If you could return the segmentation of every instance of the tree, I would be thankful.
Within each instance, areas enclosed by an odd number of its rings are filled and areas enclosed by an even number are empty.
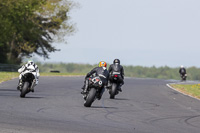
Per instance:
[[[35,53],[48,59],[48,53],[54,52],[58,49],[52,46],[52,42],[56,37],[58,39],[70,34],[74,31],[73,25],[68,23],[69,18],[67,14],[73,6],[72,2],[60,0],[4,0],[0,0],[0,42],[0,62],[15,63],[20,63],[23,56],[26,56]]]

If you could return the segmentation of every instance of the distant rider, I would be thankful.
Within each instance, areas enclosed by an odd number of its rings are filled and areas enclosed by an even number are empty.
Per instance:
[[[107,63],[104,61],[100,61],[99,63],[99,67],[96,67],[93,69],[86,75],[84,83],[84,86],[82,87],[83,91],[82,90],[81,94],[86,94],[87,92],[87,91],[89,84],[88,80],[90,76],[95,76],[93,77],[99,76],[101,78],[103,86],[102,85],[101,92],[97,98],[99,99],[97,100],[100,100],[102,96],[105,89],[104,86],[106,86],[108,81],[109,75],[109,74],[106,67],[107,67]]]
[[[180,72],[181,77],[186,76],[187,72],[186,74],[186,70],[182,64],[179,70],[179,74]]]
[[[107,87],[109,88],[111,86],[110,81],[111,83],[111,78],[114,73],[119,73],[120,74],[118,78],[119,78],[120,86],[119,88],[118,88],[121,93],[121,90],[122,92],[121,87],[124,83],[124,71],[123,66],[120,65],[120,60],[119,59],[115,59],[113,62],[113,64],[111,64],[108,70],[110,75],[108,85]]]
[[[37,65],[31,60],[30,60],[26,63],[28,64],[23,65],[20,69],[18,69],[19,74],[20,72],[19,79],[19,83],[17,89],[19,90],[23,89],[21,88],[23,84],[22,77],[24,74],[31,72],[35,77],[36,82],[35,83],[35,87],[38,83],[38,81],[40,74],[39,73],[39,69]],[[31,91],[34,92],[34,86]]]

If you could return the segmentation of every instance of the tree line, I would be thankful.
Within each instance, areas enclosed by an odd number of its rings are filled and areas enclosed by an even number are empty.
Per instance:
[[[63,38],[63,36],[68,35],[74,31],[73,24],[69,24],[69,17],[67,14],[71,9],[74,5],[73,3],[66,0],[65,1],[61,0],[0,0],[0,63],[20,64],[24,56],[30,56],[33,52],[45,58],[49,57],[48,53],[58,51],[52,44],[55,39],[59,40]]]
[[[153,67],[134,66],[124,66],[125,76],[128,77],[146,78],[150,78],[169,79],[175,79],[179,80],[180,78],[179,72],[179,68],[171,68],[167,66],[159,67],[151,66]],[[97,66],[99,65],[95,64],[96,65],[85,64],[67,63],[59,63],[55,64],[47,63],[43,64],[41,63],[37,63],[39,67],[41,72],[49,72],[53,70],[57,70],[61,72],[62,73],[79,73],[84,75],[90,71],[92,69]],[[188,80],[200,80],[200,68],[194,67],[188,67],[190,68],[186,68],[188,77]],[[109,68],[109,63],[108,66]]]

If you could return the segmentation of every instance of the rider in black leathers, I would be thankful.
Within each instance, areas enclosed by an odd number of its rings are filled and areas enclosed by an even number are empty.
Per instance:
[[[182,78],[186,73],[186,70],[182,64],[179,70],[179,72]]]
[[[93,69],[86,75],[84,83],[84,86],[82,87],[83,91],[80,93],[83,94],[87,93],[87,88],[88,90],[89,83],[88,81],[89,77],[94,75],[95,76],[99,76],[102,81],[103,86],[102,87],[101,92],[98,97],[98,100],[100,100],[103,93],[105,89],[104,86],[106,86],[108,82],[109,74],[106,67],[107,67],[107,66],[106,62],[102,61],[99,63],[99,67],[97,67]]]
[[[113,74],[113,72],[117,72],[120,73],[120,77],[119,75],[118,79],[119,77],[120,87],[118,88],[121,93],[121,90],[122,92],[121,87],[124,83],[124,71],[123,66],[120,65],[120,60],[119,59],[115,59],[113,62],[113,64],[111,64],[108,70],[110,75],[109,78],[109,80],[107,88],[111,87],[110,86],[111,78]]]

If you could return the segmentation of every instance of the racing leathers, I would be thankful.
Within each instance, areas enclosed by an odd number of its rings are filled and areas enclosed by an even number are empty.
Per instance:
[[[183,79],[181,80],[185,80],[185,77],[187,77],[186,70],[184,67],[182,67],[179,69],[180,77]]]
[[[105,89],[104,86],[106,86],[108,82],[109,74],[106,67],[97,67],[93,69],[88,73],[87,74],[85,78],[84,85],[82,88],[84,90],[80,93],[84,94],[88,92],[87,91],[89,84],[89,77],[94,76],[94,77],[99,76],[102,81],[103,87],[102,85],[101,91],[98,97],[99,101],[101,99],[101,95],[102,96]]]
[[[184,68],[180,68],[179,71],[180,75],[183,76],[186,74],[186,69]]]
[[[113,80],[111,79],[114,74],[119,74],[118,78],[120,83],[119,91],[123,91],[121,89],[121,87],[124,83],[124,71],[123,66],[122,66],[118,63],[113,63],[115,64],[111,64],[108,70],[109,74],[110,74],[108,84],[107,88],[108,86],[108,88],[112,85],[109,83]]]
[[[35,79],[35,87],[37,85],[39,81],[38,81],[40,74],[39,73],[39,69],[37,65],[33,62],[28,62],[28,63],[24,65],[20,68],[18,70],[19,74],[20,72],[19,79],[19,83],[17,89],[20,90],[21,90],[22,84],[23,86],[22,76],[27,73],[32,73],[34,75]],[[34,86],[32,89],[32,92],[34,92]]]

